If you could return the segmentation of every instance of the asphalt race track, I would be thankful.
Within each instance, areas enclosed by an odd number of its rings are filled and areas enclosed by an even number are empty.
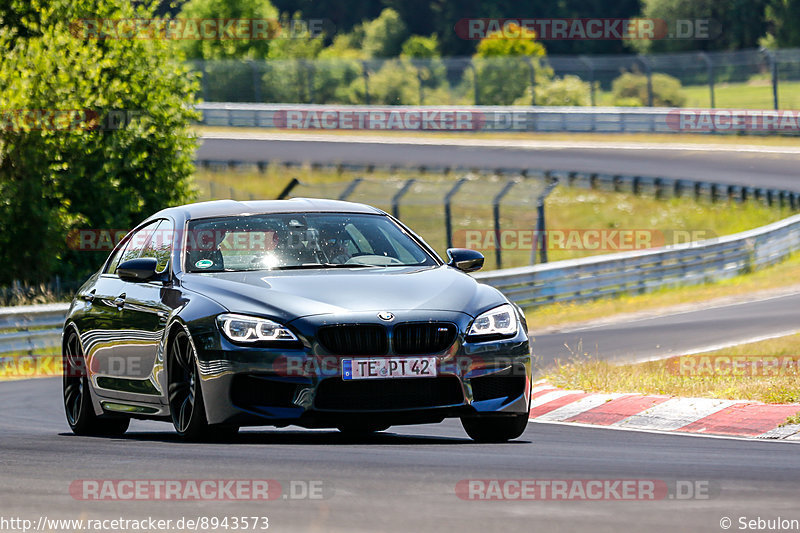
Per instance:
[[[800,154],[694,150],[652,149],[611,149],[600,145],[590,148],[548,147],[508,148],[496,147],[436,145],[433,139],[430,144],[392,142],[391,138],[381,139],[380,143],[359,141],[358,137],[352,136],[345,141],[334,141],[332,136],[321,141],[322,136],[301,136],[292,137],[267,136],[263,139],[237,138],[204,138],[197,152],[197,159],[224,161],[233,160],[251,162],[274,160],[288,162],[306,162],[392,165],[529,168],[685,178],[761,187],[800,189],[800,178],[797,172]]]
[[[720,531],[720,519],[730,517],[736,530],[739,519],[800,519],[796,498],[800,487],[800,449],[796,444],[670,435],[533,423],[518,441],[500,445],[477,445],[469,441],[456,420],[437,425],[398,427],[373,437],[349,441],[336,431],[248,430],[230,444],[185,444],[177,441],[168,423],[134,422],[127,436],[120,439],[74,437],[68,430],[61,408],[60,381],[53,379],[0,383],[0,460],[3,472],[0,493],[5,508],[36,522],[40,517],[97,519],[194,518],[201,516],[268,516],[271,531],[542,531],[633,532]],[[282,499],[266,502],[82,501],[72,497],[68,489],[74,480],[91,479],[267,479],[322,482],[324,499]],[[465,501],[456,496],[455,484],[464,479],[613,480],[645,479],[670,487],[691,485],[703,498],[666,497],[655,501]]]
[[[679,355],[695,351],[745,342],[762,337],[783,335],[800,330],[800,294],[796,293],[757,300],[697,309],[663,316],[549,333],[535,336],[533,346],[538,368],[544,368],[557,359],[566,360],[575,354],[588,354],[593,357],[623,362]],[[529,324],[532,329],[536,324]]]

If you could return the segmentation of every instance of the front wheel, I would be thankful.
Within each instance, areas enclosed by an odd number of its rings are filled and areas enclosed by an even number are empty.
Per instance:
[[[89,384],[84,355],[76,332],[71,330],[62,349],[63,373],[63,398],[67,422],[74,434],[84,436],[122,436],[127,430],[131,420],[126,417],[97,416],[90,398]]]
[[[170,344],[168,364],[168,397],[171,416],[174,427],[179,436],[186,440],[227,440],[234,437],[240,429],[236,426],[209,425],[206,419],[204,401],[200,384],[196,361],[196,355],[188,334],[184,331],[180,331],[173,338]]]
[[[477,417],[463,417],[461,421],[464,429],[471,439],[477,442],[492,443],[505,442],[509,440],[515,439],[522,435],[527,426],[529,415],[527,412],[509,416],[507,415],[501,415]]]

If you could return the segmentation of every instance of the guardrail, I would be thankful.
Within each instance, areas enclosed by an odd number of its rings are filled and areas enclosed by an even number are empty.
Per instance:
[[[29,352],[56,347],[60,346],[61,331],[69,304],[65,303],[7,307],[0,308],[0,353],[19,352]]]
[[[475,278],[498,289],[522,307],[558,302],[574,302],[627,293],[644,293],[670,286],[698,284],[723,279],[762,268],[780,261],[800,248],[800,214],[757,229],[715,239],[677,245],[665,248],[619,253],[474,274]]]
[[[640,133],[774,134],[799,135],[800,129],[797,125],[796,112],[768,110],[750,110],[733,113],[729,110],[644,107],[507,106],[385,106],[343,105],[216,103],[205,102],[196,106],[203,113],[199,124],[209,126],[268,128],[305,131],[324,130],[342,130],[448,131],[452,132],[479,131]],[[782,116],[791,113],[792,125],[782,124]]]

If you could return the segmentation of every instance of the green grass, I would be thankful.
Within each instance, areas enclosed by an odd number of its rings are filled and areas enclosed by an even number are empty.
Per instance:
[[[754,109],[770,110],[774,107],[771,81],[762,79],[754,79],[748,82],[736,83],[727,83],[715,84],[715,108]],[[780,109],[800,109],[800,82],[794,81],[781,81],[778,88],[779,102]],[[705,108],[710,106],[710,91],[707,85],[683,86],[683,91],[687,98],[684,107],[690,108],[695,107]],[[611,93],[606,91],[602,91],[598,93],[598,106],[613,105],[613,97]]]
[[[800,334],[747,344],[695,356],[680,356],[668,359],[643,363],[617,365],[583,356],[561,364],[547,374],[546,379],[555,386],[567,389],[576,389],[594,392],[617,392],[760,401],[767,403],[800,403],[800,375],[795,367],[791,366],[772,372],[753,371],[753,366],[736,369],[722,365],[714,371],[680,371],[681,367],[690,369],[700,368],[701,359],[713,363],[713,356],[746,357],[750,362],[760,357],[791,357],[795,360],[800,352]],[[681,357],[691,357],[694,364],[681,366]]]

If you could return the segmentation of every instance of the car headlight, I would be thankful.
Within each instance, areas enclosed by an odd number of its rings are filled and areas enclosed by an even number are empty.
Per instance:
[[[269,319],[232,314],[222,314],[217,317],[217,321],[221,330],[228,339],[237,343],[251,343],[275,341],[298,341],[297,337],[286,327]]]
[[[484,337],[493,337],[497,338],[513,336],[517,333],[519,325],[517,315],[513,307],[509,304],[505,304],[480,314],[474,321],[467,335],[469,338],[478,338],[475,340],[483,340]]]

